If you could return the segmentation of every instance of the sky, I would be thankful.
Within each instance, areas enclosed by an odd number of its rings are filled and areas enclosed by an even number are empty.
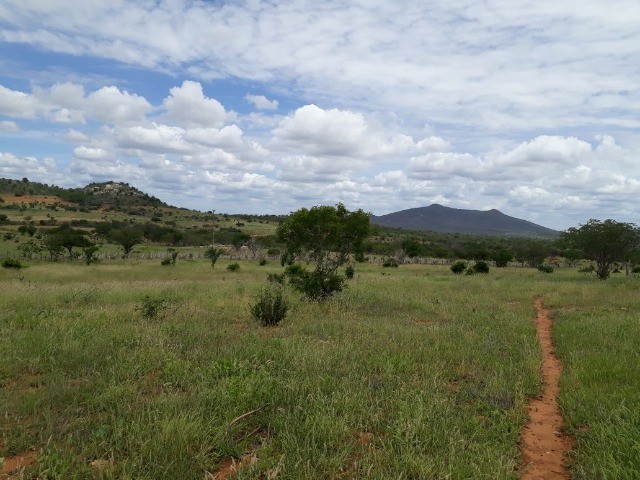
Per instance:
[[[0,4],[0,177],[32,180],[71,188],[108,180],[125,182],[176,206],[227,213],[284,214],[302,207],[342,202],[350,209],[361,208],[377,215],[436,203],[456,208],[491,209],[560,230],[597,218],[639,223],[640,167],[640,3],[636,0],[431,0],[413,1],[341,0],[241,1],[3,0]]]

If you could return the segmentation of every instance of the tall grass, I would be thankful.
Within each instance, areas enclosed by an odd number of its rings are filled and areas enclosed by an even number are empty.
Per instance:
[[[277,474],[277,478],[465,478],[516,479],[519,465],[518,438],[525,420],[527,399],[540,391],[538,346],[532,322],[534,297],[544,294],[556,311],[575,300],[574,292],[605,287],[611,296],[630,289],[633,282],[595,283],[568,272],[543,276],[534,270],[493,271],[487,276],[456,277],[445,267],[404,266],[391,272],[374,265],[361,266],[346,292],[322,304],[301,301],[295,294],[287,319],[277,328],[263,329],[250,318],[249,305],[269,274],[280,269],[244,262],[239,272],[226,272],[224,261],[211,270],[208,262],[182,261],[170,270],[154,262],[106,263],[86,267],[62,263],[34,265],[22,273],[0,272],[0,323],[4,328],[0,340],[0,409],[7,414],[0,427],[8,456],[35,448],[39,460],[29,473],[34,478],[203,478],[207,472],[215,473],[225,460],[251,451],[254,459],[241,470],[237,478],[260,478]],[[559,321],[558,340],[573,391],[562,399],[574,432],[584,423],[577,405],[588,404],[580,382],[571,380],[575,367],[571,356],[582,350],[570,341],[591,342],[582,330],[563,333],[574,317]],[[164,314],[145,318],[138,307],[145,297],[164,299]],[[632,329],[633,312],[628,311],[629,324],[619,325],[620,333]],[[575,472],[589,464],[577,454]],[[627,300],[617,297],[607,305],[622,305]],[[593,294],[577,295],[578,300],[592,300]],[[602,307],[594,303],[594,322]]]

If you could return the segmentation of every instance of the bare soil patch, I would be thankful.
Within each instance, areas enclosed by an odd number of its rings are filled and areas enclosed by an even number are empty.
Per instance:
[[[5,480],[10,480],[23,478],[24,470],[36,462],[36,452],[31,450],[22,454],[9,457],[4,457],[4,460],[0,469],[0,479]],[[5,450],[4,441],[3,437],[0,436],[0,451]]]
[[[557,402],[559,377],[562,371],[562,364],[554,353],[552,338],[552,320],[549,315],[549,311],[544,309],[541,298],[534,301],[538,311],[535,321],[542,352],[542,362],[541,371],[543,379],[543,392],[540,398],[532,399],[529,404],[528,411],[529,420],[522,433],[520,444],[523,465],[521,479],[526,480],[566,480],[570,479],[565,463],[565,454],[571,450],[572,446],[571,438],[563,432],[563,420]]]

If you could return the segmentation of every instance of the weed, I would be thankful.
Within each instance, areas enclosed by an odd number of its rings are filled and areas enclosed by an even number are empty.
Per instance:
[[[14,269],[19,270],[27,267],[20,262],[20,261],[13,259],[5,259],[2,263],[2,267],[8,269]]]
[[[144,295],[140,304],[136,308],[140,313],[142,317],[149,320],[151,319],[155,319],[163,315],[169,306],[169,301],[165,298],[157,297],[153,297],[149,295]],[[165,259],[169,260],[170,263],[170,259]]]

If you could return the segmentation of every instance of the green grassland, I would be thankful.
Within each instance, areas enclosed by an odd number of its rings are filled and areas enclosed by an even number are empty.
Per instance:
[[[446,267],[411,265],[389,270],[374,264],[360,265],[347,290],[323,303],[305,302],[295,292],[287,292],[293,307],[280,327],[264,328],[250,318],[249,307],[268,273],[280,273],[280,264],[241,261],[238,273],[225,270],[229,260],[221,260],[213,270],[207,261],[179,260],[175,266],[161,266],[157,260],[104,261],[89,267],[77,262],[35,263],[20,271],[0,270],[0,424],[5,458],[34,449],[38,458],[24,478],[209,479],[229,458],[249,458],[235,478],[326,479],[352,478],[455,479],[517,479],[519,466],[518,442],[529,398],[540,393],[540,355],[533,322],[535,298],[542,296],[556,320],[554,336],[564,366],[560,403],[576,446],[570,469],[576,479],[631,479],[640,469],[639,339],[640,279],[618,276],[604,283],[566,268],[547,275],[532,269],[492,269],[488,275],[454,276]],[[144,317],[142,307],[152,301],[163,302],[158,315]]]

